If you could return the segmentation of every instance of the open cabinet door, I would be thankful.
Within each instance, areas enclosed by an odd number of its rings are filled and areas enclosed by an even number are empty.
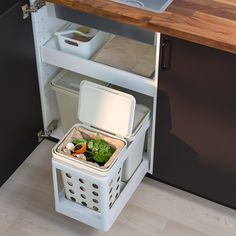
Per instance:
[[[38,145],[37,132],[42,129],[43,125],[37,75],[35,57],[33,38],[32,27],[30,17],[23,21],[21,6],[23,1],[11,1],[13,5],[8,4],[9,1],[5,1],[0,8],[0,56],[0,105],[1,109],[0,122],[1,131],[0,140],[1,147],[0,164],[0,185],[2,185],[7,179],[34,149]]]

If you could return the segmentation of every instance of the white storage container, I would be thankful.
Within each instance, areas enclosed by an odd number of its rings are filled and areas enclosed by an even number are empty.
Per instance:
[[[86,33],[82,35],[81,34],[80,28],[86,26],[81,26],[74,24],[71,25],[71,26],[64,31],[58,32],[55,33],[55,35],[58,39],[59,45],[61,50],[68,53],[88,59],[90,58],[95,54],[97,50],[103,46],[110,38],[110,34],[102,31],[97,30],[87,27],[90,32]],[[85,39],[86,41],[83,40]]]
[[[63,131],[66,132],[75,124],[79,122],[78,117],[78,104],[79,98],[80,84],[82,80],[93,81],[95,81],[94,79],[80,74],[65,70],[62,70],[51,82],[51,86],[54,91],[55,91],[56,95],[57,102],[62,125]],[[105,82],[104,82],[97,80],[96,79],[96,83],[103,85],[109,85]]]
[[[71,203],[65,203],[64,207],[58,207],[58,211],[88,224],[104,230],[108,229],[114,221],[117,216],[111,214],[110,210],[119,196],[122,183],[121,178],[122,169],[127,159],[125,170],[127,173],[123,174],[127,180],[131,176],[141,161],[131,160],[137,157],[142,159],[143,150],[141,150],[146,132],[150,124],[149,115],[149,109],[143,106],[137,105],[134,97],[128,94],[100,85],[86,81],[82,81],[80,88],[80,95],[78,108],[79,119],[83,124],[75,125],[55,147],[53,150],[53,160],[55,159],[57,164],[53,161],[53,167],[54,187],[55,193],[58,191],[55,168],[62,171],[64,187],[66,196],[72,201],[76,201],[75,205],[72,207]],[[90,131],[93,131],[124,142],[124,146],[115,157],[107,168],[96,167],[80,160],[76,161],[58,152],[58,148],[70,134],[71,130],[82,127]],[[91,210],[84,213],[81,207],[89,208]],[[56,209],[57,207],[57,201],[60,201],[60,197],[55,197],[56,201]],[[78,208],[78,212],[74,216],[76,207]],[[87,215],[87,219],[83,217],[83,213]],[[98,215],[93,214],[96,211]],[[138,149],[140,153],[136,153]]]
[[[140,105],[136,105],[135,113],[134,117],[134,121],[132,129],[132,136],[125,138],[128,143],[128,144],[134,140],[134,139],[138,139],[138,145],[134,147],[133,148],[131,152],[129,154],[124,164],[123,165],[122,177],[122,181],[127,182],[131,177],[141,162],[143,158],[143,152],[145,139],[145,135],[143,135],[137,138],[136,135],[138,131],[143,124],[143,122],[146,122],[149,118],[150,114],[150,110],[145,106],[138,104]]]
[[[133,150],[132,154],[125,162],[123,166],[122,178],[122,182],[123,181],[127,182],[129,180],[141,161],[142,161],[144,145],[148,146],[146,145],[148,144],[144,142],[145,140],[145,136],[141,136],[140,139],[143,139],[139,141],[140,145],[134,150]],[[138,93],[128,89],[122,88],[118,86],[113,86],[111,87],[117,90],[121,90],[123,92],[130,94],[136,98],[136,102],[137,102],[144,105],[145,106],[139,105],[138,104],[139,109],[136,111],[137,113],[134,118],[133,135],[136,128],[136,122],[138,122],[144,119],[146,115],[149,111],[147,107],[151,108],[152,106],[152,98],[143,94],[141,95]],[[133,140],[127,139],[125,139],[129,142]]]

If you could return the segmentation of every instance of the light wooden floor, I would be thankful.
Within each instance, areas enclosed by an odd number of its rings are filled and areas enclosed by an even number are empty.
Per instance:
[[[43,141],[40,145],[11,177],[0,189],[0,236],[42,236],[96,236],[100,235],[121,236],[147,236],[151,235],[160,236],[236,236],[236,211],[227,208],[184,192],[149,179],[145,178],[113,226],[110,231],[105,233],[100,231],[95,230],[90,227],[55,212],[53,198],[51,168],[50,160],[53,143],[49,141]]]

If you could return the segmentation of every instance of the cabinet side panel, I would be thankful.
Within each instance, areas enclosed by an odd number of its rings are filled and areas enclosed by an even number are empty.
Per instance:
[[[59,118],[55,95],[50,86],[50,81],[56,74],[60,69],[58,68],[42,62],[40,50],[41,46],[45,44],[50,38],[54,36],[54,33],[66,25],[66,22],[55,17],[54,6],[53,4],[48,4],[42,8],[36,13],[32,13],[32,21],[34,37],[36,55],[39,83],[41,99],[44,127],[46,129],[50,122],[54,119],[58,119]]]

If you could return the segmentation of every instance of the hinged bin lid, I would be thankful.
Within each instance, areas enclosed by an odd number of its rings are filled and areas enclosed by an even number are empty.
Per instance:
[[[80,94],[78,110],[78,118],[82,123],[87,124],[100,129],[117,135],[121,137],[130,137],[132,134],[134,118],[136,102],[135,98],[131,95],[94,83],[86,81],[82,81],[80,85]]]

